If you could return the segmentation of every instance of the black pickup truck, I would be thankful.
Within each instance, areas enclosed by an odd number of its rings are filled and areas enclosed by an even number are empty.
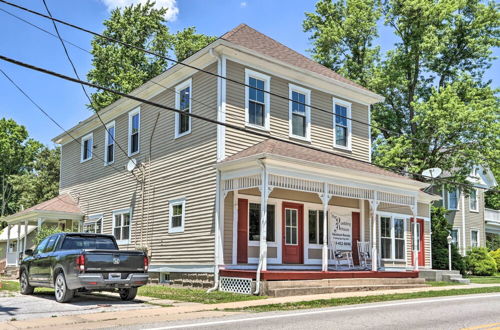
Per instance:
[[[103,291],[118,291],[122,300],[133,300],[136,296],[138,287],[146,284],[148,280],[148,258],[144,252],[136,251],[120,251],[114,237],[110,235],[82,233],[57,233],[46,238],[33,250],[25,250],[25,257],[20,264],[20,289],[22,294],[32,294],[35,287],[47,287],[54,288],[56,301],[63,303],[71,300],[76,292]]]

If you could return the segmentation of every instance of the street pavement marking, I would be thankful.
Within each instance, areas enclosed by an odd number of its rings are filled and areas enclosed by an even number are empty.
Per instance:
[[[500,322],[498,323],[494,323],[490,324],[482,325],[475,326],[462,329],[462,330],[466,330],[483,329],[500,329]]]
[[[301,312],[297,311],[290,313],[275,315],[237,319],[214,321],[199,323],[194,323],[153,328],[149,328],[146,330],[162,330],[173,329],[188,328],[235,323],[260,320],[284,318],[288,317],[309,315],[329,313],[342,312],[355,310],[380,308],[416,304],[424,304],[436,302],[464,300],[482,299],[492,297],[500,297],[500,294],[493,294],[495,295],[463,296],[451,298],[432,299],[413,301],[404,301],[395,303],[379,304],[373,305],[338,308],[334,308],[312,311]]]

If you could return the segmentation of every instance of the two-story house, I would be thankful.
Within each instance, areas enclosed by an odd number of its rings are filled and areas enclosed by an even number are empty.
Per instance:
[[[94,114],[68,131],[77,141],[63,133],[53,140],[61,146],[61,195],[73,199],[84,230],[114,234],[122,249],[147,248],[151,261],[150,271],[162,280],[194,278],[213,274],[217,277],[277,278],[291,275],[278,270],[295,271],[294,278],[320,278],[337,277],[335,269],[359,269],[358,244],[364,242],[369,248],[371,271],[360,272],[359,276],[372,277],[385,272],[393,277],[415,276],[414,269],[431,267],[430,204],[437,197],[421,191],[428,185],[371,164],[370,115],[370,105],[382,101],[383,97],[374,93],[245,25],[240,25],[184,61],[192,67],[177,64],[132,92],[136,96],[247,130],[237,130],[128,99],[122,98],[99,112],[107,130]],[[339,260],[330,251],[352,252],[354,268]],[[126,169],[132,158],[138,166]],[[24,219],[26,225],[35,220]]]
[[[451,188],[447,189],[443,186],[435,188],[436,193],[441,195],[442,199],[435,204],[442,206],[448,210],[447,218],[452,226],[451,235],[453,239],[453,244],[456,244],[461,254],[465,255],[467,251],[474,247],[482,247],[486,246],[486,235],[488,231],[487,216],[487,212],[485,208],[485,190],[496,187],[497,183],[490,169],[478,165],[474,166],[467,180],[474,187],[471,189],[463,189],[463,187]],[[494,230],[489,231],[494,233]]]

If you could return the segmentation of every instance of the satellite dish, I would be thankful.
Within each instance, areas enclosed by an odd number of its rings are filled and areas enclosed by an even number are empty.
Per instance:
[[[127,169],[130,173],[131,172],[136,168],[137,164],[137,160],[135,159],[130,159],[128,163],[127,164]]]
[[[442,171],[442,169],[438,168],[429,168],[431,169],[427,169],[422,172],[422,175],[428,178],[433,178],[431,179],[437,178],[441,175]]]

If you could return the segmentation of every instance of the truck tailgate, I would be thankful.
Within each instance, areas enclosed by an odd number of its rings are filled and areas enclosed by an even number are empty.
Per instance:
[[[85,267],[87,272],[144,272],[144,253],[137,251],[121,251],[99,250],[87,250],[84,252],[85,258]]]

